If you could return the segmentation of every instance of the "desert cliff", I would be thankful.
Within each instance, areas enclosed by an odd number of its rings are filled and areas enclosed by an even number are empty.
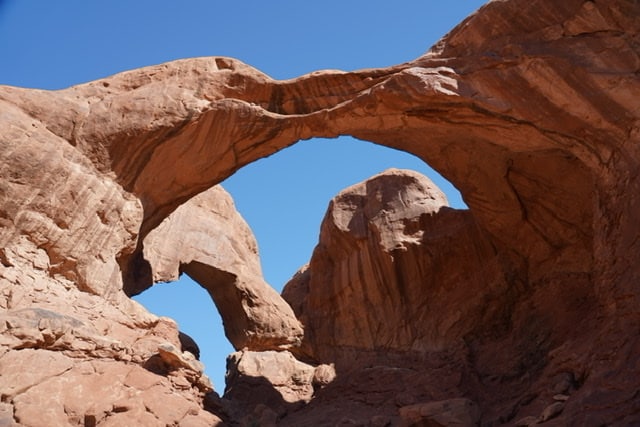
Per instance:
[[[640,209],[640,4],[634,0],[506,1],[491,1],[447,34],[423,56],[398,66],[349,72],[321,71],[280,82],[237,60],[220,57],[186,59],[130,71],[56,92],[0,86],[0,425],[34,426],[51,425],[364,425],[640,425],[640,315],[638,213]],[[457,185],[470,209],[450,209],[443,194],[426,178],[410,171],[389,170],[341,192],[328,204],[317,247],[280,296],[262,279],[254,237],[219,183],[245,165],[308,138],[348,135],[415,154]],[[237,351],[229,356],[227,390],[213,390],[191,342],[180,334],[174,321],[152,315],[129,297],[183,273],[189,274],[209,292],[223,317],[226,335]]]

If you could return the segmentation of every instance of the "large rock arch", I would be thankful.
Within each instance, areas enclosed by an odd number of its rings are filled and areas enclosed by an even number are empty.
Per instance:
[[[18,259],[85,292],[117,302],[123,301],[122,288],[130,295],[152,285],[139,242],[182,203],[225,178],[244,165],[308,137],[348,135],[411,152],[433,166],[461,190],[473,216],[500,257],[503,272],[513,286],[543,290],[575,285],[592,289],[597,306],[587,317],[601,325],[594,337],[581,336],[582,348],[598,354],[579,363],[595,366],[594,360],[623,360],[604,349],[615,347],[618,354],[633,354],[639,344],[627,332],[637,325],[637,280],[638,144],[640,137],[638,36],[640,8],[637,2],[621,0],[551,2],[492,1],[451,31],[429,52],[415,61],[387,68],[349,72],[321,71],[287,81],[277,81],[238,61],[227,58],[195,58],[127,72],[105,79],[54,92],[1,87],[2,155],[2,265],[15,269]],[[603,388],[623,378],[603,367],[592,374]],[[612,391],[610,402],[622,398]]]
[[[637,55],[631,43],[635,28],[633,4],[622,2],[597,6],[593,3],[572,2],[561,6],[536,4],[526,23],[515,19],[521,12],[514,1],[503,4],[491,3],[454,30],[429,53],[413,62],[389,68],[346,73],[320,72],[280,83],[244,64],[228,58],[197,58],[136,70],[58,92],[3,89],[3,99],[42,122],[51,133],[68,141],[100,171],[113,174],[117,183],[140,200],[144,210],[143,235],[183,201],[218,182],[243,165],[308,137],[346,134],[412,152],[436,168],[462,191],[471,209],[492,233],[523,254],[542,258],[572,244],[578,234],[590,236],[591,218],[564,218],[568,210],[551,206],[536,208],[534,184],[563,191],[560,199],[572,196],[571,205],[585,207],[574,211],[593,211],[593,194],[581,194],[584,180],[601,184],[604,165],[624,153],[628,163],[633,153],[625,142],[634,136],[634,89]],[[570,236],[548,236],[535,229],[549,221],[574,226]],[[576,175],[559,183],[555,176],[536,176],[537,163],[553,163],[549,173]],[[47,106],[58,105],[67,112],[64,118]],[[609,46],[615,58],[603,58],[601,51]]]

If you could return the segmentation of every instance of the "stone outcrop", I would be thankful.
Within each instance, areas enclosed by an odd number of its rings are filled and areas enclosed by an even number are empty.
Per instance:
[[[56,92],[0,86],[0,306],[4,310],[0,354],[0,421],[42,426],[43,417],[58,424],[92,425],[217,423],[216,406],[198,365],[181,347],[175,323],[151,315],[127,298],[151,286],[158,271],[145,258],[145,240],[178,207],[248,163],[309,137],[347,135],[417,154],[456,185],[470,208],[466,213],[430,206],[403,214],[390,196],[381,210],[357,192],[368,227],[344,227],[338,217],[329,220],[309,268],[298,277],[293,307],[308,330],[299,348],[300,327],[278,298],[263,303],[286,316],[283,324],[270,323],[274,316],[246,311],[224,318],[228,336],[261,351],[288,349],[306,363],[336,363],[336,377],[301,408],[282,414],[264,405],[257,407],[258,419],[288,425],[355,424],[386,425],[405,415],[454,402],[472,402],[484,424],[544,422],[579,425],[638,425],[639,339],[638,248],[640,100],[640,4],[631,0],[490,1],[417,60],[391,67],[350,72],[322,71],[286,81],[276,81],[235,59],[198,57],[136,70]],[[315,310],[328,307],[316,290],[323,285],[333,292],[347,279],[354,279],[353,312],[365,313],[363,290],[379,300],[407,301],[409,323],[395,303],[378,307],[387,324],[367,314],[360,324],[362,337],[340,322],[356,320],[344,311],[323,325]],[[209,275],[224,266],[219,258],[195,251],[193,259],[169,254],[171,272],[207,258],[201,282],[231,285],[249,292],[251,274],[230,266],[218,279]],[[336,261],[326,273],[338,276],[338,283],[321,283],[316,265],[327,266],[328,260]],[[420,300],[436,313],[454,305],[461,313],[441,311],[444,323],[417,309]],[[351,215],[343,198],[331,208],[344,219]],[[38,367],[26,375],[9,374],[25,363]],[[399,192],[417,201],[414,183]],[[259,293],[252,299],[235,298],[234,304],[262,300]],[[336,307],[344,307],[349,297],[339,294]],[[388,229],[382,212],[393,213]],[[454,237],[465,245],[444,244]],[[363,268],[362,278],[348,266]],[[430,246],[446,253],[427,253]]]
[[[488,236],[476,223],[470,211],[449,209],[443,194],[425,177],[412,171],[389,170],[344,190],[332,200],[322,223],[319,242],[309,263],[285,287],[283,294],[305,326],[304,344],[299,350],[300,357],[319,363],[336,363],[338,376],[327,390],[321,390],[310,405],[284,419],[285,425],[297,425],[307,418],[322,424],[322,414],[330,408],[341,407],[353,423],[374,423],[371,414],[392,425],[477,425],[482,407],[485,421],[497,422],[509,420],[521,406],[536,408],[536,420],[550,419],[549,410],[564,409],[564,402],[558,402],[548,393],[574,393],[583,371],[556,379],[548,378],[529,389],[531,378],[545,378],[549,341],[576,335],[573,331],[579,315],[593,308],[594,301],[588,290],[571,287],[558,294],[556,300],[521,286],[513,286],[504,268],[503,260]],[[555,325],[551,330],[542,318],[556,312]],[[522,403],[523,391],[542,394]],[[543,383],[558,380],[567,387]],[[353,383],[368,384],[360,390]]]
[[[11,265],[5,265],[0,272],[0,290],[2,310],[0,314],[0,390],[3,404],[0,413],[0,424],[12,426],[73,425],[138,425],[163,426],[167,424],[198,425],[213,425],[221,420],[202,408],[203,395],[211,392],[211,384],[197,363],[180,366],[161,362],[162,351],[170,348],[183,359],[194,356],[180,351],[177,326],[172,320],[151,315],[141,306],[125,297],[113,304],[101,297],[79,290],[75,283],[60,277],[52,278],[46,270],[48,263],[45,251],[24,243],[23,254],[32,256],[33,264],[27,264],[27,258],[10,257]]]
[[[320,240],[307,267],[299,272],[285,288],[283,294],[305,326],[305,350],[312,359],[338,363],[338,367],[349,367],[354,357],[370,357],[375,360],[388,354],[437,352],[453,346],[472,331],[478,329],[490,329],[503,314],[509,288],[494,248],[469,211],[460,211],[448,208],[445,195],[427,178],[412,171],[390,170],[344,190],[331,201],[321,227]]]
[[[257,421],[267,412],[274,415],[277,420],[290,413],[300,409],[313,398],[315,393],[334,380],[336,375],[334,366],[325,364],[316,366],[309,365],[299,361],[289,351],[266,351],[260,352],[242,351],[231,354],[227,360],[227,379],[228,385],[224,397],[225,401],[223,406],[232,414],[231,418],[239,420],[245,417],[247,422]]]

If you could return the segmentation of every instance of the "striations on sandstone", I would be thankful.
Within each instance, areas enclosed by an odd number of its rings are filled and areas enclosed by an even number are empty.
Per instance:
[[[398,66],[349,72],[323,71],[280,82],[234,59],[217,57],[188,59],[135,70],[60,91],[0,87],[0,425],[314,425],[640,425],[640,317],[638,213],[640,209],[640,4],[635,0],[491,1],[455,28],[422,57]],[[470,210],[454,211],[428,180],[408,171],[390,170],[342,192],[330,203],[311,262],[289,282],[282,298],[262,280],[252,235],[218,183],[241,167],[306,138],[344,134],[413,153],[437,169],[461,190]],[[227,393],[218,397],[196,358],[197,347],[181,338],[174,321],[153,316],[128,297],[186,271],[207,289],[223,315],[226,333],[238,351],[230,357]]]

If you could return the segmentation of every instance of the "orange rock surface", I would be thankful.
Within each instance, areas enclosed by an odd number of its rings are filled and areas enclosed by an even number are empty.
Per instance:
[[[0,363],[0,425],[211,425],[217,423],[277,422],[283,425],[392,425],[467,421],[484,425],[544,423],[559,425],[640,425],[640,374],[638,237],[640,136],[640,4],[633,0],[563,1],[491,1],[455,28],[422,57],[394,67],[347,72],[323,71],[279,82],[231,58],[195,58],[139,69],[56,92],[0,86]],[[247,164],[309,137],[349,135],[416,154],[457,185],[470,209],[462,213],[445,208],[436,190],[410,174],[390,173],[342,193],[333,201],[309,268],[295,279],[286,295],[304,328],[304,336],[290,309],[266,287],[249,258],[251,241],[239,234],[237,256],[222,260],[195,241],[189,259],[168,253],[172,269],[202,259],[204,267],[192,271],[214,295],[219,282],[245,293],[261,288],[253,297],[224,298],[239,307],[248,300],[275,311],[267,314],[236,307],[224,316],[228,337],[251,351],[289,351],[316,372],[315,365],[335,363],[337,377],[283,412],[264,403],[243,407],[241,395],[217,400],[192,353],[181,348],[175,322],[153,316],[127,297],[150,288],[160,271],[144,244],[181,205]],[[234,280],[211,279],[212,270]],[[235,228],[233,214],[220,222]],[[236,261],[248,262],[244,273]]]

